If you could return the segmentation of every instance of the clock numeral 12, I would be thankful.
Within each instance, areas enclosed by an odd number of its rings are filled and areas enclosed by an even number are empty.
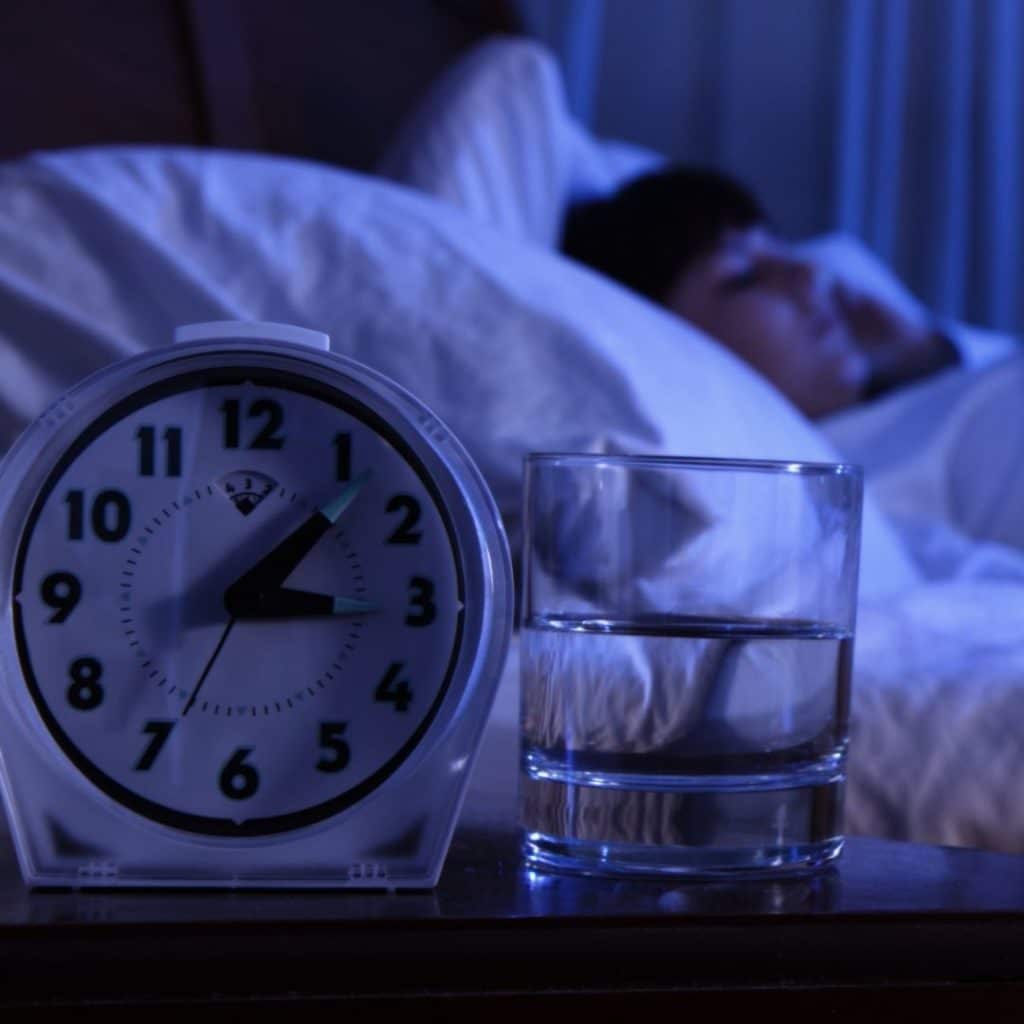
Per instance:
[[[156,476],[156,428],[152,426],[140,426],[136,432],[139,450],[139,475],[146,477]],[[178,427],[167,427],[162,433],[165,451],[165,464],[164,475],[168,477],[180,477],[182,472],[182,429]]]
[[[284,437],[277,433],[283,425],[284,416],[282,406],[276,401],[264,398],[255,400],[250,403],[246,414],[249,419],[264,418],[263,427],[247,446],[250,449],[266,449],[275,450],[284,448]],[[229,449],[237,449],[241,447],[241,405],[238,399],[228,399],[223,402],[220,409],[224,419],[224,448]]]

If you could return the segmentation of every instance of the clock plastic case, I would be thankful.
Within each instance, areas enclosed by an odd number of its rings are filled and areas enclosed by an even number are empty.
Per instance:
[[[54,403],[21,437],[0,466],[0,573],[3,625],[0,647],[0,781],[22,874],[30,886],[287,887],[424,888],[437,882],[505,659],[514,615],[511,563],[500,517],[486,484],[459,442],[423,404],[384,376],[354,361],[323,351],[327,337],[285,325],[224,323],[179,329],[179,344],[131,358],[94,374]],[[352,805],[312,824],[270,835],[207,835],[173,827],[136,812],[98,787],[70,760],[47,727],[27,687],[15,639],[13,585],[16,554],[32,508],[50,472],[82,431],[118,402],[174,372],[217,368],[239,361],[302,375],[336,388],[379,415],[413,451],[433,483],[461,550],[464,603],[462,638],[441,704],[413,749],[389,775]]]

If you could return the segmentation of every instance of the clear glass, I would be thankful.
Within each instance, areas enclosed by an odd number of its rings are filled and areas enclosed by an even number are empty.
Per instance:
[[[860,468],[848,465],[662,457],[534,454],[525,463],[521,699],[522,759],[519,806],[527,861],[532,867],[617,875],[744,875],[809,870],[839,855],[859,554],[862,480]]]

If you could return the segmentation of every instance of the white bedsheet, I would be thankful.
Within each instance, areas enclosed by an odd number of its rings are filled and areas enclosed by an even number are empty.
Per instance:
[[[820,459],[833,457],[835,449],[750,370],[674,319],[541,249],[518,246],[421,197],[352,175],[287,161],[176,151],[129,151],[50,156],[0,173],[0,443],[4,443],[61,391],[95,367],[165,341],[181,321],[224,318],[277,319],[329,330],[336,349],[370,363],[416,390],[469,445],[512,524],[518,507],[520,456],[531,449],[621,450]],[[940,397],[890,400],[828,425],[833,444],[868,465],[927,579],[922,581],[870,501],[856,661],[849,808],[850,831],[1024,851],[1024,801],[1015,800],[1016,781],[1024,776],[1024,556],[1015,548],[968,535],[959,498],[937,516],[927,497],[910,515],[913,488],[937,477],[902,473],[893,442],[908,408],[952,409],[946,378],[928,384]],[[1004,508],[1006,529],[1021,522],[1020,417],[1011,362],[963,385],[956,409],[986,411],[998,392],[1005,421],[960,435],[1002,439],[1002,462],[985,476],[993,496],[983,508]],[[498,760],[484,755],[480,785],[491,764],[501,765],[495,787],[509,793],[515,766],[508,756],[516,723],[516,661],[510,659],[489,736],[504,736]],[[945,460],[941,446],[916,467],[938,468],[940,480],[969,482],[972,454]],[[959,423],[982,423],[965,412]]]

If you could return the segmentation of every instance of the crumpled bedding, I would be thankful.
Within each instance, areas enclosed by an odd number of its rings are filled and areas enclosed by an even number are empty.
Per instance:
[[[878,438],[893,436],[869,417],[893,408],[879,403],[857,429],[835,427],[831,445],[764,383],[715,344],[643,302],[538,248],[519,247],[462,219],[457,212],[397,188],[295,162],[186,152],[128,151],[54,155],[5,169],[0,180],[0,440],[5,444],[55,396],[93,368],[168,340],[176,323],[206,319],[276,319],[329,330],[335,349],[374,365],[419,393],[468,444],[512,526],[518,509],[520,459],[529,450],[638,450],[707,455],[830,459],[837,448],[854,460],[860,436],[867,456]],[[1024,556],[1013,546],[969,536],[958,521],[900,516],[901,546],[871,501],[865,525],[866,558],[856,653],[848,817],[850,832],[1024,851],[1024,802],[1013,799],[1024,763]],[[494,718],[508,733],[518,719],[514,657],[508,664]]]

